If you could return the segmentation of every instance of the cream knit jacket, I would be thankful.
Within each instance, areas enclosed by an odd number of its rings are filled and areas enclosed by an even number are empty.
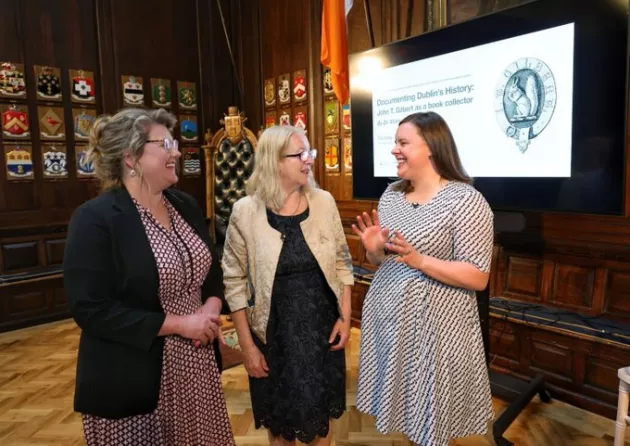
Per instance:
[[[267,220],[266,207],[262,201],[251,195],[237,201],[233,207],[227,231],[222,262],[225,288],[225,296],[232,312],[245,308],[248,322],[252,330],[262,342],[266,344],[266,330],[270,311],[271,297],[276,269],[283,244],[281,233],[270,226]],[[306,195],[309,208],[309,217],[301,223],[301,228],[308,246],[316,259],[330,287],[336,296],[340,313],[344,286],[354,284],[351,258],[338,210],[334,199],[329,192],[319,189],[311,189]]]

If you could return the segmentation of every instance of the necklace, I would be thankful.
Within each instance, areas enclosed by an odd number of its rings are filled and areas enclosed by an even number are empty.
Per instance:
[[[300,193],[296,208],[295,208],[293,212],[289,214],[281,214],[279,209],[278,211],[279,216],[280,215],[289,216],[295,216],[298,211],[300,207],[302,198],[302,194]]]
[[[291,215],[295,215],[298,211],[301,204],[302,197],[302,193],[301,195],[300,193],[297,205],[294,211]]]

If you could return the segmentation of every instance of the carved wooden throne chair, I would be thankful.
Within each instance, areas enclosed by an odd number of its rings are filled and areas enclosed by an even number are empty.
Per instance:
[[[204,148],[206,175],[206,208],[211,234],[216,244],[220,257],[222,255],[226,232],[232,208],[235,202],[246,195],[245,185],[253,170],[254,164],[254,156],[257,145],[257,139],[253,132],[244,126],[246,119],[237,107],[232,106],[228,108],[228,113],[220,122],[223,127],[213,135],[208,131],[206,135],[206,144]]]

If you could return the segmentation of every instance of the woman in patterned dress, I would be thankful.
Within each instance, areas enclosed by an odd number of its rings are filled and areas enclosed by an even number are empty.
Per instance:
[[[87,445],[182,446],[214,445],[227,446],[234,443],[220,380],[220,358],[218,348],[220,313],[223,306],[222,273],[201,211],[192,197],[169,187],[177,182],[180,153],[171,133],[176,121],[166,110],[125,109],[112,117],[104,116],[95,121],[90,138],[91,159],[105,190],[101,195],[81,205],[74,213],[69,225],[64,264],[64,280],[71,314],[82,330],[79,347],[74,409],[81,413]]]
[[[301,131],[291,126],[276,126],[264,131],[259,141],[254,172],[248,182],[248,195],[235,203],[227,230],[223,261],[226,295],[244,356],[244,364],[250,377],[250,390],[255,426],[267,428],[271,445],[295,444],[295,440],[314,445],[329,445],[332,437],[330,419],[339,418],[345,410],[345,363],[344,350],[350,331],[350,293],[353,280],[351,259],[336,203],[329,193],[315,187],[310,167],[316,154]]]
[[[487,287],[493,246],[493,214],[485,199],[471,185],[471,180],[463,170],[452,135],[445,121],[435,112],[413,114],[400,121],[392,154],[396,157],[399,180],[388,187],[380,199],[377,213],[359,215],[353,229],[361,239],[371,263],[379,266],[365,300],[363,309],[357,408],[376,417],[376,427],[383,433],[401,431],[414,443],[424,446],[446,446],[452,438],[485,433],[493,413],[489,381],[475,293]]]

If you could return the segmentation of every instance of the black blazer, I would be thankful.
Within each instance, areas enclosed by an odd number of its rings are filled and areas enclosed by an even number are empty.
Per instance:
[[[75,411],[107,418],[119,418],[152,412],[157,406],[162,364],[163,337],[157,336],[165,319],[158,297],[159,278],[155,260],[139,214],[128,192],[124,188],[108,191],[76,208],[69,224],[63,268],[65,288],[71,315],[82,330],[79,346],[74,406]],[[185,220],[207,244],[212,254],[212,265],[202,288],[202,300],[218,295],[224,302],[224,313],[228,307],[224,299],[222,270],[201,210],[192,197],[176,189],[168,189],[163,193]],[[215,350],[220,370],[221,360],[218,345],[215,341]]]

